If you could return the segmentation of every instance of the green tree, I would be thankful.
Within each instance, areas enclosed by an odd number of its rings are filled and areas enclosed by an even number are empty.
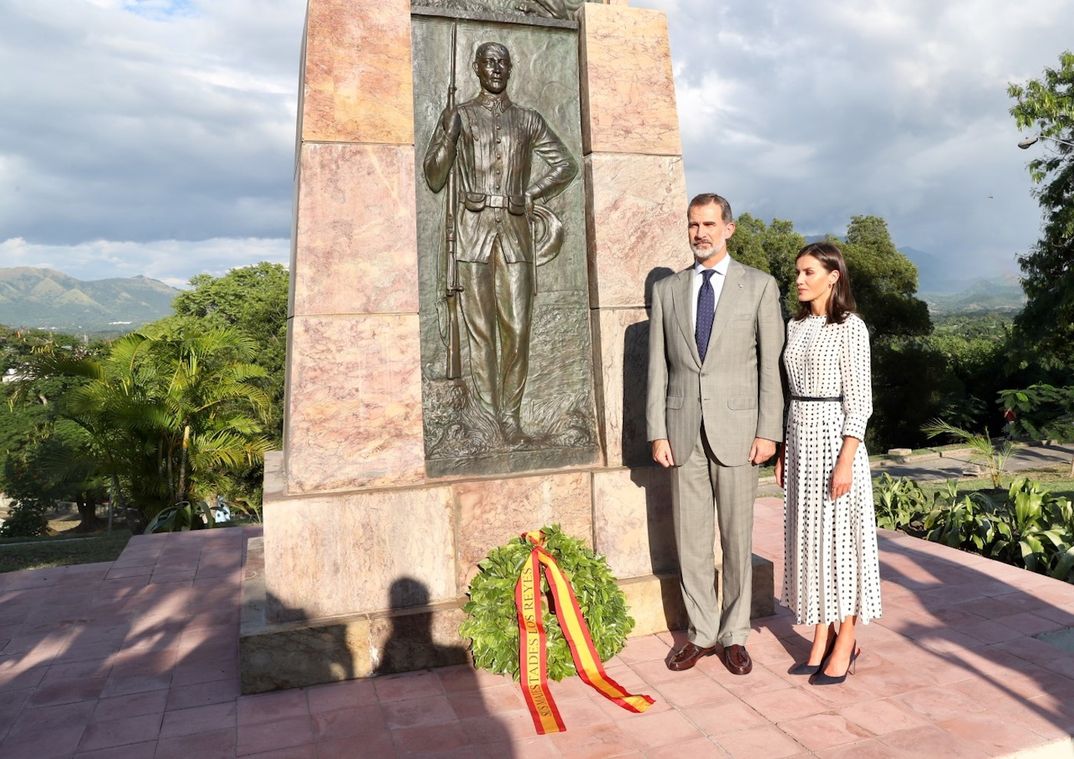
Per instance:
[[[228,475],[259,460],[271,443],[263,434],[263,413],[270,403],[266,393],[257,383],[265,378],[265,370],[250,361],[259,348],[253,339],[233,329],[208,327],[199,319],[172,317],[117,340],[103,359],[71,357],[54,351],[38,357],[33,366],[34,375],[80,377],[86,380],[64,396],[58,413],[84,430],[89,455],[108,477],[118,497],[126,496],[149,517],[168,505],[219,492],[229,486]]]
[[[787,220],[773,219],[766,229],[763,241],[763,246],[768,262],[768,270],[775,277],[781,288],[786,293],[785,304],[788,313],[797,306],[797,291],[795,287],[796,274],[795,263],[797,253],[806,243],[805,238],[794,230],[793,223]]]
[[[31,376],[36,353],[60,353],[70,360],[99,354],[104,348],[102,343],[86,344],[70,336],[39,331],[0,329],[0,372],[18,381],[5,383],[0,411],[0,490],[17,502],[11,519],[5,526],[5,532],[23,535],[43,533],[46,526],[44,515],[58,501],[76,502],[81,521],[76,530],[91,531],[97,528],[96,506],[105,496],[104,483],[92,461],[85,456],[86,441],[81,430],[63,420],[58,413],[61,399],[81,381],[75,377]]]
[[[265,370],[265,377],[257,382],[268,394],[270,403],[266,413],[266,433],[278,447],[282,442],[283,399],[289,283],[288,269],[279,264],[262,262],[255,265],[234,269],[219,278],[201,273],[190,280],[191,290],[180,293],[172,304],[177,316],[194,317],[213,327],[237,329],[255,342],[259,349],[250,360]]]
[[[748,213],[743,213],[736,221],[736,231],[729,243],[729,252],[736,260],[772,274],[785,296],[785,306],[788,311],[797,306],[796,291],[794,287],[795,273],[794,262],[797,253],[805,243],[805,238],[794,230],[793,223],[786,220],[774,219],[768,224]]]
[[[766,225],[762,220],[747,213],[743,213],[735,219],[735,232],[728,244],[728,252],[736,261],[769,273],[768,259],[764,251],[763,242],[766,231]]]
[[[889,234],[886,221],[880,217],[859,215],[853,217],[848,227],[846,239],[842,246],[859,311],[876,335],[924,335],[931,332],[931,323],[926,303],[916,297],[917,287],[917,270],[913,263],[897,249]]]
[[[1043,215],[1042,237],[1029,252],[1018,258],[1023,273],[1022,282],[1028,301],[1016,320],[1017,333],[1027,348],[1026,355],[1045,368],[1064,369],[1074,364],[1074,219],[1074,53],[1067,51],[1059,55],[1059,67],[1045,69],[1043,76],[1023,84],[1009,84],[1008,93],[1015,102],[1010,111],[1020,129],[1034,129],[1041,137],[1041,155],[1030,161],[1029,168]]]
[[[256,382],[267,394],[269,401],[264,417],[264,433],[275,449],[282,446],[289,281],[288,270],[282,265],[262,262],[255,265],[234,269],[219,278],[204,273],[190,279],[192,289],[183,292],[174,300],[173,307],[177,315],[196,318],[211,326],[237,329],[254,340],[260,348],[250,360],[265,370],[265,376]],[[249,508],[255,511],[260,507],[264,465],[258,460],[249,466],[228,475],[228,482],[222,484],[222,490],[246,501]]]

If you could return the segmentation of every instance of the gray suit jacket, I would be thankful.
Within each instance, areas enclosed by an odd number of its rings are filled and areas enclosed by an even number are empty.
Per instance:
[[[694,446],[702,421],[709,446],[719,462],[727,466],[745,465],[755,436],[781,442],[783,435],[783,396],[779,366],[784,339],[784,329],[777,284],[770,275],[731,260],[715,314],[712,333],[704,364],[700,360],[691,323],[693,266],[656,283],[653,290],[650,321],[647,414],[648,440],[669,439],[675,464],[684,462]]]

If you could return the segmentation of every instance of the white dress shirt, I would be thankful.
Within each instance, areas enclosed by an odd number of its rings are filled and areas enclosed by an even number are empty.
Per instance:
[[[704,277],[701,272],[710,268],[716,272],[709,280],[714,292],[714,311],[719,302],[731,258],[726,254],[714,267],[706,267],[695,261],[692,289],[691,310],[691,326],[696,331],[698,294],[704,281]]]

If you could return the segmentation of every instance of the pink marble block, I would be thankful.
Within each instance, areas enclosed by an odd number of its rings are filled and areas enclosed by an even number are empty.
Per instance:
[[[612,152],[678,156],[682,153],[666,18],[663,12],[624,6],[585,3],[580,35],[582,120],[584,152]]]
[[[269,503],[265,510],[264,552],[266,589],[274,622],[380,611],[454,599],[456,595],[454,565],[455,551],[450,489],[443,487],[404,489],[285,500]]]
[[[652,464],[646,430],[645,412],[648,354],[649,316],[643,308],[604,308],[591,311],[597,386],[598,420],[607,466],[648,466]]]
[[[595,153],[584,158],[589,190],[587,221],[589,260],[590,304],[592,308],[622,307],[639,308],[646,306],[652,283],[658,277],[687,266],[692,259],[688,243],[686,224],[687,197],[682,158],[675,156],[627,155],[614,153]]]
[[[310,143],[301,146],[295,251],[292,265],[293,281],[292,315],[416,313],[418,309],[414,169],[413,146]]]
[[[678,572],[671,508],[670,477],[668,472],[655,466],[627,469],[616,469],[593,473],[593,499],[595,550],[606,556],[613,574],[620,579]]]
[[[376,3],[357,0],[309,0],[307,15],[300,111],[301,141],[317,141],[413,144],[413,100],[410,9],[410,0],[380,0]]]
[[[457,578],[459,595],[466,593],[471,580],[478,570],[477,565],[492,549],[525,532],[557,522],[567,534],[592,546],[591,474],[586,471],[572,472],[549,472],[534,476],[464,481],[452,486],[457,509]]]
[[[291,323],[285,444],[288,494],[349,490],[420,483],[424,479],[418,318],[417,314],[326,317],[295,317]]]

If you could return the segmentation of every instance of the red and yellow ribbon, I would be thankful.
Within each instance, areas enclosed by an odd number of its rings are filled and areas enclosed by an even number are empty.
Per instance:
[[[542,566],[554,599],[556,615],[580,677],[601,694],[626,710],[638,713],[645,712],[654,701],[650,696],[630,694],[605,672],[569,580],[555,560],[543,546],[544,536],[539,530],[521,535],[534,546],[516,584],[515,598],[520,635],[520,668],[523,694],[538,734],[562,732],[566,730],[558,709],[548,689],[547,674],[547,650],[540,591],[540,579]]]

